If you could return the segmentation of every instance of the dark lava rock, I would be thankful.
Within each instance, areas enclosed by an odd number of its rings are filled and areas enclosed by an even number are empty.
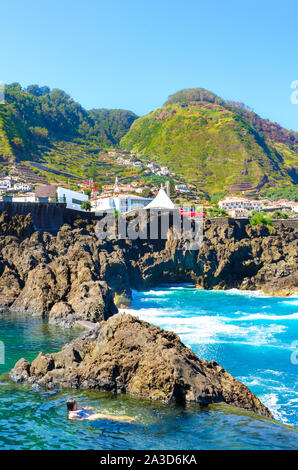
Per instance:
[[[214,361],[209,362],[199,359],[194,352],[184,346],[177,335],[159,328],[130,315],[121,313],[116,315],[101,323],[63,347],[61,351],[53,354],[39,354],[31,364],[23,359],[19,360],[10,373],[10,377],[17,382],[27,382],[51,389],[57,387],[83,389],[92,389],[124,393],[155,400],[180,404],[191,402],[203,405],[222,402],[257,413],[262,416],[272,418],[272,414],[246,386],[237,380]]]

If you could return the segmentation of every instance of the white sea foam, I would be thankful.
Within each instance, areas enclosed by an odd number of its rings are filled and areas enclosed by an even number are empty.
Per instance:
[[[234,288],[230,289],[224,290],[215,290],[211,292],[217,292],[222,294],[233,295],[240,295],[250,297],[262,297],[266,298],[267,297],[272,297],[259,290],[253,290],[255,291],[247,290],[241,290]]]
[[[254,387],[255,387],[259,398],[272,412],[276,419],[286,424],[293,425],[297,425],[294,411],[297,405],[298,399],[298,393],[293,385],[287,385],[292,380],[288,377],[286,372],[271,370],[269,369],[265,370],[259,369],[261,370],[256,370],[254,375],[236,377],[237,379],[244,383],[254,391]],[[257,392],[260,388],[267,391],[264,394]]]
[[[268,407],[271,411],[276,419],[282,422],[287,423],[287,421],[284,415],[281,411],[279,401],[278,395],[275,393],[269,393],[261,396],[260,395],[260,399],[264,405]]]
[[[259,352],[264,353],[266,348],[265,362],[268,368],[264,370],[257,368],[262,367],[262,361],[255,358],[256,368],[252,376],[236,377],[249,386],[272,411],[276,419],[288,424],[297,425],[295,410],[297,408],[298,396],[291,374],[279,370],[271,370],[268,360],[272,352],[272,357],[284,350],[289,350],[288,359],[292,349],[289,343],[289,334],[293,326],[287,322],[298,319],[298,312],[293,312],[293,308],[298,302],[297,296],[286,299],[273,298],[259,291],[241,291],[234,289],[227,291],[203,291],[193,289],[191,294],[184,297],[183,286],[172,286],[166,289],[160,288],[142,293],[138,292],[134,296],[133,306],[140,306],[141,308],[126,309],[127,312],[164,329],[173,331],[179,335],[183,343],[191,347],[203,357],[213,354],[218,350],[218,362],[227,345],[244,345],[260,347]],[[236,299],[237,296],[248,297],[246,301]],[[257,352],[251,349],[252,359]],[[279,365],[272,362],[272,368]],[[260,298],[258,302],[252,298]],[[207,292],[210,296],[210,304],[208,296]]]
[[[298,319],[298,312],[296,312],[292,314],[279,315],[269,314],[261,314],[259,313],[247,314],[243,311],[242,315],[247,315],[237,319],[233,319],[233,321],[243,321],[248,320],[246,321],[263,320],[270,320],[274,321],[279,320],[277,321],[291,320]]]
[[[144,291],[143,295],[148,296],[165,296],[166,292],[163,290],[158,291],[152,290],[150,290],[145,292]]]
[[[298,305],[298,298],[297,300],[285,301],[280,302],[280,303],[290,305],[294,305],[294,306]]]
[[[282,376],[283,374],[283,372],[269,369],[265,370],[264,369],[263,373],[270,374],[278,376]]]
[[[137,309],[139,310],[129,309],[125,309],[126,312],[148,322],[156,325],[167,330],[173,331],[177,333],[185,343],[190,344],[231,343],[237,344],[238,343],[258,346],[263,345],[267,345],[269,341],[275,343],[274,335],[282,332],[286,328],[282,325],[258,326],[252,325],[244,326],[233,323],[238,320],[233,320],[227,317],[203,315],[193,316],[189,317],[185,316],[177,316],[177,312],[169,309],[157,309],[153,308],[145,309]]]

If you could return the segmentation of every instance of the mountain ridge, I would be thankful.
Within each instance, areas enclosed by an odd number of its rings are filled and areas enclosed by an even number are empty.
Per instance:
[[[95,165],[97,173],[104,175],[107,163],[112,174],[117,165],[115,160],[107,161],[106,150],[113,148],[125,150],[134,154],[144,162],[155,161],[161,165],[166,166],[177,175],[178,179],[197,187],[207,194],[227,191],[229,187],[248,185],[251,189],[293,187],[297,184],[298,134],[260,117],[244,104],[224,100],[215,94],[202,88],[180,90],[170,96],[163,106],[142,117],[128,110],[102,108],[86,110],[62,90],[31,85],[24,89],[17,82],[6,86],[6,103],[0,106],[0,169],[9,168],[14,162],[33,161],[49,164],[57,169],[68,170],[83,177]],[[134,169],[127,174],[137,176]]]
[[[218,192],[226,190],[228,186],[239,182],[248,183],[257,188],[262,182],[269,187],[279,187],[283,185],[295,185],[297,181],[298,133],[284,129],[279,125],[263,119],[244,105],[228,102],[205,89],[186,89],[171,95],[162,107],[134,121],[130,129],[120,142],[122,148],[137,154],[143,161],[155,160],[160,164],[167,166],[185,180],[199,185],[208,192]]]

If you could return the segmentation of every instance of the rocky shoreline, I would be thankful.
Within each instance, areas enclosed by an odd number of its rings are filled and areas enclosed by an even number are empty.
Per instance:
[[[224,402],[272,418],[272,414],[245,385],[237,381],[218,364],[201,360],[189,349],[184,346],[176,335],[162,330],[129,315],[117,313],[119,307],[129,307],[132,288],[142,290],[164,283],[192,282],[197,288],[214,289],[260,289],[271,294],[290,295],[297,292],[297,227],[280,227],[271,232],[264,226],[256,227],[239,223],[219,224],[205,220],[203,244],[196,250],[187,250],[183,239],[176,239],[170,228],[167,239],[131,239],[100,240],[96,235],[96,221],[77,219],[72,225],[64,224],[56,235],[35,230],[30,215],[9,217],[4,211],[0,217],[0,308],[44,317],[51,323],[70,328],[77,323],[88,324],[89,330],[55,354],[40,354],[31,364],[24,359],[19,360],[10,374],[13,381],[35,383],[48,388],[58,387],[87,388],[123,393],[180,404],[194,402],[203,405]]]
[[[221,224],[206,220],[204,224],[204,240],[199,250],[186,250],[183,240],[175,239],[170,230],[168,239],[141,239],[99,240],[96,235],[96,221],[79,219],[71,225],[65,223],[56,235],[35,230],[30,215],[9,217],[4,211],[0,216],[0,307],[47,318],[50,322],[65,326],[71,326],[78,320],[97,322],[108,318],[117,312],[117,307],[127,307],[131,298],[131,289],[143,290],[164,283],[192,282],[197,288],[212,289],[228,289],[233,288],[259,290],[271,295],[287,296],[298,293],[297,274],[297,227],[279,226],[270,232],[266,226],[254,227],[237,223]]]
[[[100,323],[62,348],[60,352],[52,354],[39,354],[31,364],[24,359],[20,359],[10,373],[10,377],[17,383],[37,384],[48,389],[60,387],[65,388],[104,390],[117,393],[125,393],[139,397],[182,405],[189,402],[204,406],[214,403],[226,403],[258,414],[268,418],[273,418],[272,414],[246,386],[234,378],[214,361],[201,360],[190,349],[183,345],[176,334],[166,331],[125,313],[119,313]]]

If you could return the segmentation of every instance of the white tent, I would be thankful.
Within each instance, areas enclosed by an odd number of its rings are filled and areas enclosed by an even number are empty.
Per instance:
[[[162,209],[174,209],[175,206],[163,188],[161,187],[157,195],[144,209],[151,209],[155,208]]]

